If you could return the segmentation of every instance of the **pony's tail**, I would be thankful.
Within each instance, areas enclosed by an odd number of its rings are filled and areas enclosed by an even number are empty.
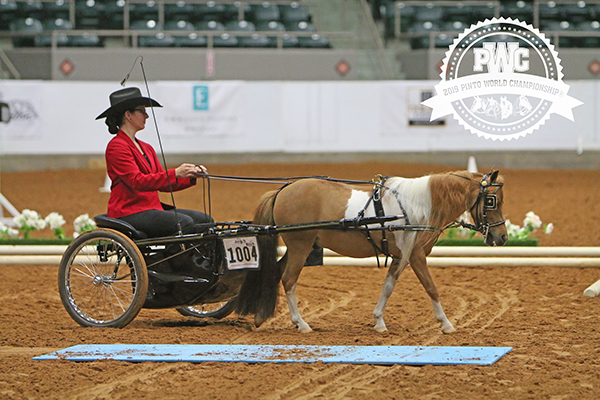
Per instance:
[[[279,235],[275,234],[258,235],[258,243],[260,259],[258,271],[248,271],[237,298],[236,312],[240,315],[255,315],[255,323],[257,327],[274,315],[278,297],[279,287],[282,273],[277,263],[277,249],[279,242]],[[273,212],[273,204],[278,191],[273,191],[265,194],[261,199],[253,220],[254,225],[274,225]]]

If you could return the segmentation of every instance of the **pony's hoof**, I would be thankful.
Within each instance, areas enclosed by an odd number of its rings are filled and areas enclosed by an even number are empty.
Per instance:
[[[451,324],[450,326],[442,328],[442,333],[447,334],[455,333],[456,331],[456,330]]]
[[[266,320],[266,319],[255,316],[254,320],[254,324],[256,328],[259,328]]]
[[[312,329],[307,324],[307,326],[300,328],[299,326],[298,331],[300,333],[308,333],[312,332]]]
[[[387,327],[385,325],[383,326],[375,326],[374,329],[376,332],[382,333],[388,331]]]

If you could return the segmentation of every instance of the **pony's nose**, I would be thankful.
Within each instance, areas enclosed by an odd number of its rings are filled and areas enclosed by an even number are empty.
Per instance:
[[[504,235],[501,235],[502,245],[506,243],[508,239],[508,238],[506,234],[502,234]]]

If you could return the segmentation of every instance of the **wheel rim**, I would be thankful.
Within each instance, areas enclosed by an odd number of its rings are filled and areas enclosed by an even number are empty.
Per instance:
[[[122,317],[130,308],[134,302],[138,281],[134,264],[131,256],[125,248],[118,242],[110,238],[91,238],[81,244],[72,254],[70,259],[66,277],[66,287],[68,300],[76,314],[84,320],[92,324],[108,324]]]
[[[212,303],[204,304],[193,306],[185,307],[189,310],[198,314],[203,315],[209,315],[213,313],[222,309],[227,303],[228,302],[221,302],[219,303]]]

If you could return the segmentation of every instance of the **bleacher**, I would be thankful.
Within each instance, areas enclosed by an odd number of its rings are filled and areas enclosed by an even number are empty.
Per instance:
[[[313,24],[312,17],[307,6],[297,1],[257,1],[147,0],[0,0],[0,38],[10,38],[13,47],[103,47],[108,39],[123,38],[121,42],[124,46],[138,47],[271,48],[332,48],[330,40],[319,33]]]
[[[472,24],[496,17],[508,17],[529,23],[544,33],[552,43],[562,48],[600,48],[600,1],[566,0],[548,1],[544,0],[528,1],[521,0],[499,1],[412,1],[370,0],[373,17],[382,25],[382,34],[387,41],[398,40],[410,43],[411,49],[438,48],[447,48],[459,34]]]

